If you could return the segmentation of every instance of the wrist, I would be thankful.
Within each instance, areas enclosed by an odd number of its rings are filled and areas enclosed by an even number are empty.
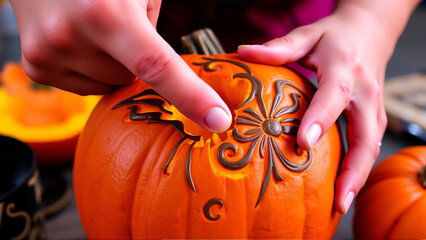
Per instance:
[[[420,1],[421,0],[408,0],[404,1],[392,0],[341,0],[334,14],[345,21],[362,27],[362,34],[371,34],[371,40],[381,41],[382,47],[388,50],[388,57],[392,54],[394,48],[406,25],[411,14]]]
[[[347,15],[351,12],[365,15],[367,17],[371,17],[376,23],[380,24],[383,29],[389,32],[388,36],[399,37],[406,25],[410,16],[414,10],[420,2],[420,0],[406,0],[402,1],[398,0],[373,0],[375,1],[367,0],[341,0],[338,6],[336,11],[345,11]]]

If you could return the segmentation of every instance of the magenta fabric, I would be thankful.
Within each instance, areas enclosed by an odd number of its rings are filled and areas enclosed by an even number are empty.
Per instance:
[[[195,30],[207,27],[211,28],[216,34],[227,52],[236,52],[238,46],[242,44],[261,44],[272,39],[283,36],[296,27],[312,23],[332,13],[336,6],[338,0],[178,0],[163,0],[160,16],[158,20],[157,29],[161,36],[175,48],[179,52],[181,44],[181,36],[188,34]]]
[[[256,39],[251,41],[258,42],[263,42],[286,35],[289,32],[296,27],[310,24],[331,14],[335,9],[338,0],[299,0],[298,3],[294,4],[290,11],[284,11],[279,15],[270,15],[269,13],[260,11],[256,8],[249,8],[246,13],[247,18],[249,22],[258,28],[267,32],[267,37],[263,39]]]
[[[293,5],[291,10],[278,15],[271,15],[261,11],[256,8],[249,8],[246,13],[248,21],[259,29],[263,29],[266,33],[266,38],[256,38],[256,35],[250,40],[254,43],[263,43],[270,40],[284,36],[296,27],[310,24],[329,15],[334,11],[337,4],[337,0],[303,0]],[[316,78],[316,73],[308,69],[304,68],[297,63],[287,65],[308,79],[314,82]]]

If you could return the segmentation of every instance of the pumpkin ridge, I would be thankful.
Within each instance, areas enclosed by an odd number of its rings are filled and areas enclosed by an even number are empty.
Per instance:
[[[384,180],[398,177],[399,178],[409,178],[416,177],[419,166],[422,164],[415,156],[407,152],[402,151],[398,154],[398,158],[391,156],[384,161],[380,162],[372,171],[366,183],[362,189],[361,188],[360,194],[370,187]]]
[[[161,184],[158,184],[164,176],[168,177],[162,171],[164,163],[161,161],[156,161],[160,159],[164,160],[168,157],[160,157],[155,161],[150,161],[151,153],[155,155],[156,149],[156,142],[161,142],[161,136],[166,135],[170,137],[163,137],[167,139],[166,144],[174,140],[173,136],[181,134],[178,131],[171,127],[165,127],[157,136],[151,145],[144,159],[140,165],[139,172],[135,186],[135,192],[132,203],[132,218],[137,219],[146,219],[147,229],[151,229],[152,228],[148,225],[152,222],[150,220],[155,213],[155,199],[162,195],[157,193],[160,191]],[[146,215],[146,217],[140,217],[141,207],[141,195],[149,194],[153,196],[153,198],[149,198],[150,208],[149,206],[149,211]],[[144,192],[149,184],[151,189],[153,185],[156,186],[155,190],[152,194]],[[147,174],[144,169],[148,169],[152,172],[153,170],[161,172],[161,176],[154,174]],[[133,228],[136,227],[131,225],[132,229],[131,230],[132,238],[135,237]],[[147,233],[148,236],[144,236],[144,238],[152,239],[149,232]],[[157,177],[156,181],[153,180],[153,177]],[[167,156],[167,153],[161,154]],[[146,199],[143,203],[146,204]],[[139,221],[131,221],[134,222],[141,222]],[[170,175],[172,171],[170,169]],[[141,177],[145,175],[145,178]]]
[[[426,231],[425,211],[426,209],[426,189],[422,187],[419,181],[419,171],[426,163],[426,146],[411,146],[400,150],[396,153],[388,157],[381,162],[374,168],[369,177],[363,191],[358,195],[356,203],[356,209],[354,217],[354,233],[356,238],[370,238],[374,237],[400,239],[421,239],[425,237]],[[388,217],[392,214],[392,218]]]
[[[256,212],[253,212],[255,213],[251,216],[247,214],[246,215],[246,217],[250,217],[250,220],[252,221],[247,221],[247,224],[246,229],[251,231],[246,231],[253,234],[254,230],[256,226],[256,216],[255,218]],[[253,203],[250,202],[250,198],[248,197],[245,197],[245,202],[246,207],[245,208],[247,213],[251,212],[250,211],[253,207]],[[245,196],[250,192],[247,188],[250,188],[250,183],[248,183],[249,178],[243,178],[245,189],[244,187],[245,193],[244,191]],[[244,238],[249,239],[253,239],[256,237],[248,235],[247,233],[244,237]]]
[[[407,149],[405,149],[401,150],[398,154],[400,156],[405,156],[409,157],[409,159],[421,165],[426,165],[426,154],[426,150],[421,146],[413,146],[415,147],[411,147],[411,149],[420,149],[418,150],[424,153],[424,154],[415,153],[411,151],[407,151]],[[425,156],[425,157],[421,157],[424,156]],[[409,147],[408,149],[410,149]]]
[[[393,203],[400,203],[404,206],[399,208],[396,214],[392,216],[387,216],[386,220],[392,217],[392,222],[386,227],[385,232],[382,232],[383,236],[377,234],[378,231],[380,234],[381,229],[377,228],[375,232],[369,234],[376,234],[372,236],[370,235],[368,237],[375,238],[385,238],[389,233],[389,229],[393,226],[395,221],[408,209],[411,204],[421,198],[423,194],[418,191],[419,187],[417,183],[412,179],[407,179],[402,177],[400,178],[392,178],[381,181],[374,186],[369,187],[363,194],[363,202],[357,202],[357,208],[361,203],[365,206],[363,207],[367,206],[371,209],[371,200],[375,194],[377,188],[383,188],[390,184],[391,189],[397,190],[401,193],[402,190],[400,190],[401,186],[393,187],[396,183],[405,187],[402,193],[410,192],[410,199],[405,199],[401,200],[401,196],[407,198],[409,194],[397,195],[396,191],[391,192],[393,196],[399,196],[400,198],[391,198],[399,201]],[[384,210],[388,212],[388,209],[384,209],[383,210],[384,206],[379,206],[379,209],[373,209],[375,214],[371,215],[374,216],[378,214],[376,213]],[[372,223],[374,225],[379,222],[376,221]],[[362,233],[361,236],[365,236],[366,233]],[[379,199],[383,201],[383,198]],[[408,204],[407,201],[411,201]],[[368,200],[370,203],[367,203]],[[396,206],[395,204],[392,206]]]
[[[420,183],[422,186],[422,187],[426,189],[426,165],[422,167],[418,174],[419,176],[418,178]]]
[[[255,218],[252,217],[248,214],[249,213],[251,208],[252,208],[252,204],[249,203],[249,198],[247,197],[245,197],[245,214],[244,218],[247,219],[245,218],[251,217],[250,219],[252,221],[247,221],[246,224],[246,232],[251,232],[253,231],[248,231],[250,228],[250,230],[253,228],[249,226],[251,225],[252,226],[256,225],[254,223]],[[247,192],[249,192],[246,188],[250,186],[247,183],[248,178],[243,178],[244,184],[244,196],[247,196]],[[244,237],[241,237],[246,239],[249,238],[253,238],[246,233]]]
[[[413,161],[417,162],[421,164],[425,162],[421,160],[423,160],[424,159],[419,159],[416,155],[416,154],[409,152],[405,152],[403,151],[399,154],[398,155],[402,156],[406,156],[410,158]]]
[[[303,216],[304,216],[303,220],[303,224],[302,239],[305,239],[308,234],[307,235],[308,230],[307,221],[308,212],[306,208],[307,203],[305,202],[307,201],[306,194],[305,180],[305,176],[302,176],[302,182],[304,191],[303,192],[303,201],[302,199],[303,205]]]
[[[389,231],[387,235],[386,234],[386,239],[395,239],[395,237],[391,237],[394,233],[394,231],[393,231],[398,223],[400,223],[400,219],[407,213],[405,212],[412,210],[417,203],[423,201],[425,201],[426,197],[426,196],[424,193],[423,196],[421,196],[417,199],[409,204],[408,207],[401,212],[400,216],[397,217],[395,222],[393,224],[389,229]]]

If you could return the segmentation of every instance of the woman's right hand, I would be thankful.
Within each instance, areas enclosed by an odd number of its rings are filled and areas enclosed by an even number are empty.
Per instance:
[[[184,114],[202,126],[213,131],[224,131],[230,126],[232,116],[228,108],[216,92],[195,75],[187,65],[179,56],[162,38],[156,31],[156,24],[161,4],[161,0],[75,0],[71,1],[61,0],[41,0],[29,2],[25,0],[10,0],[17,19],[21,41],[23,66],[28,76],[39,83],[54,86],[69,91],[84,95],[89,94],[106,94],[116,86],[130,84],[138,78],[146,83],[168,100]]]

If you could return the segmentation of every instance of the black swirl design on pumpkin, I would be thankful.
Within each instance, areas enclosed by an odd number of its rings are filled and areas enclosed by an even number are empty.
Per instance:
[[[235,155],[237,148],[234,144],[227,142],[221,144],[218,149],[217,155],[219,163],[226,169],[237,170],[244,168],[250,162],[257,147],[261,158],[265,158],[267,152],[268,159],[267,170],[262,182],[262,186],[255,206],[258,206],[265,193],[270,181],[272,174],[277,181],[282,181],[284,180],[278,171],[276,156],[282,165],[290,171],[299,172],[303,171],[310,166],[312,159],[311,151],[307,151],[307,159],[304,164],[298,165],[293,163],[281,152],[276,141],[283,135],[295,137],[301,121],[297,118],[285,117],[289,114],[297,112],[300,108],[300,98],[304,98],[309,104],[309,99],[305,93],[296,85],[286,80],[277,80],[275,83],[275,95],[271,108],[268,113],[263,97],[263,85],[261,81],[252,74],[252,70],[245,64],[237,61],[222,59],[217,59],[205,57],[206,62],[192,63],[195,65],[201,65],[205,71],[219,71],[221,68],[220,63],[229,63],[242,68],[245,72],[233,74],[233,79],[240,78],[250,81],[252,87],[249,95],[236,109],[244,108],[246,105],[256,99],[261,112],[258,112],[249,107],[242,110],[243,114],[237,116],[236,121],[236,127],[232,133],[235,140],[242,143],[246,143],[251,142],[250,146],[241,159],[237,161],[230,161],[226,159],[225,151],[232,151]],[[185,132],[183,122],[176,120],[166,120],[162,119],[162,114],[174,114],[165,108],[165,104],[171,104],[152,89],[146,90],[122,101],[112,108],[113,109],[126,106],[130,110],[129,115],[130,120],[135,121],[147,121],[147,124],[159,123],[171,126],[182,134],[182,138],[176,144],[169,157],[164,167],[163,171],[165,175],[172,159],[183,142],[190,141],[191,143],[187,153],[186,166],[186,176],[187,182],[193,191],[196,192],[195,184],[192,178],[191,167],[192,160],[191,157],[193,148],[196,142],[200,141],[201,136],[194,136]],[[283,98],[285,98],[283,91],[284,87],[290,87],[295,89],[298,93],[290,93],[290,97],[293,103],[291,106],[278,109]],[[207,203],[204,207],[204,215],[211,220],[218,220],[214,217],[210,216],[209,209],[214,204],[224,205],[222,201],[218,202],[217,199]],[[158,109],[158,112],[143,112],[143,106],[150,106]],[[303,156],[303,151],[295,144],[294,151],[296,155]],[[241,133],[239,127],[244,125],[253,127],[251,129]],[[215,63],[219,64],[214,67]]]
[[[212,216],[210,210],[213,205],[218,205],[220,209],[223,207],[224,203],[221,199],[214,198],[209,200],[208,200],[203,207],[203,213],[205,217],[209,220],[214,221],[218,220],[220,218],[220,214],[219,214],[216,216]]]
[[[129,115],[129,119],[133,121],[143,121],[147,120],[147,124],[159,123],[168,125],[172,127],[184,136],[178,142],[175,146],[170,155],[163,169],[163,173],[166,174],[168,168],[177,151],[183,142],[187,140],[192,141],[187,153],[186,166],[186,178],[189,185],[194,192],[196,191],[191,171],[191,164],[192,160],[191,155],[193,147],[201,138],[200,136],[194,136],[189,134],[185,132],[183,122],[176,120],[165,120],[161,118],[163,113],[166,114],[173,114],[172,112],[165,109],[165,104],[171,104],[164,99],[156,92],[152,89],[147,89],[140,93],[126,99],[115,105],[112,109],[125,106],[130,110]],[[141,105],[157,108],[160,112],[141,112]]]
[[[219,163],[224,167],[231,170],[238,170],[244,168],[250,162],[257,146],[261,158],[265,158],[265,152],[268,153],[266,173],[264,177],[258,199],[255,206],[259,204],[265,193],[270,181],[272,173],[277,182],[284,180],[278,171],[276,156],[280,163],[289,170],[295,172],[299,172],[303,171],[309,167],[312,161],[312,155],[311,151],[307,151],[307,159],[304,164],[298,165],[291,162],[282,152],[279,148],[277,142],[282,134],[296,137],[301,120],[294,118],[286,118],[286,115],[297,112],[300,108],[300,98],[304,98],[309,104],[309,99],[305,93],[296,85],[291,82],[284,80],[277,80],[275,83],[275,96],[270,111],[268,112],[262,96],[263,92],[263,84],[259,79],[252,75],[252,72],[248,66],[240,62],[236,65],[247,71],[244,73],[236,73],[233,78],[241,78],[249,80],[252,84],[252,88],[251,92],[247,98],[237,109],[242,108],[256,98],[260,111],[259,113],[249,107],[243,110],[243,114],[236,117],[236,127],[232,133],[235,140],[242,143],[246,143],[251,142],[250,146],[241,159],[236,161],[230,161],[226,159],[225,151],[232,151],[235,156],[237,148],[234,144],[228,142],[222,143],[219,147],[217,154]],[[200,65],[204,65],[204,69],[208,71],[217,71],[221,69],[220,66],[212,67],[214,63],[224,62],[233,64],[234,61],[208,58],[204,58],[208,62],[196,64]],[[290,97],[293,103],[291,106],[285,107],[278,109],[283,98],[285,97],[283,93],[284,87],[290,87],[295,89],[298,93],[291,93]],[[243,133],[240,132],[239,127],[243,125],[251,126],[251,129]],[[302,157],[303,153],[296,143],[295,148],[295,153]]]

